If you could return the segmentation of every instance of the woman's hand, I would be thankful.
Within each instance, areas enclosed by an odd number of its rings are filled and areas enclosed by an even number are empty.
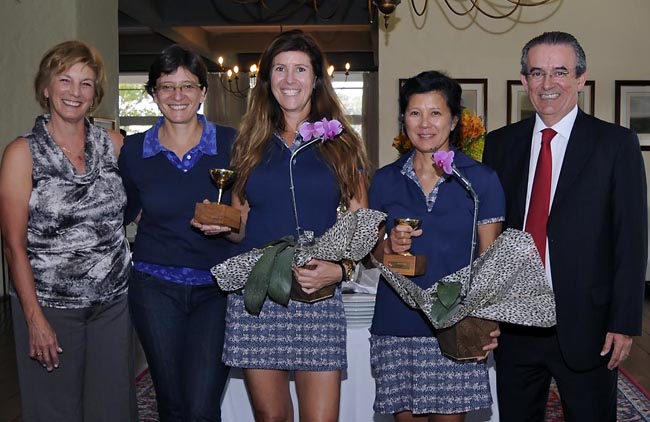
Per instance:
[[[203,234],[208,235],[216,235],[220,234],[225,233],[227,234],[231,232],[231,228],[227,226],[213,225],[208,225],[202,224],[197,221],[193,218],[190,222],[190,224],[200,230]]]
[[[498,344],[498,337],[499,337],[501,333],[499,327],[497,326],[496,330],[490,332],[491,342],[488,344],[483,346],[482,350],[487,351],[491,351],[497,348]]]
[[[296,281],[298,282],[305,293],[310,294],[324,287],[341,281],[342,277],[342,271],[340,265],[334,262],[312,259],[302,267],[297,267],[294,263],[292,267]]]
[[[59,367],[59,359],[58,354],[63,352],[63,349],[59,346],[56,334],[44,316],[39,316],[27,321],[27,325],[29,334],[29,354],[31,358],[36,360],[49,372]]]
[[[388,240],[385,244],[385,254],[398,253],[403,253],[409,251],[412,245],[411,237],[420,237],[424,231],[421,229],[414,230],[412,227],[405,224],[398,224],[391,231]]]
[[[203,234],[208,235],[216,235],[220,234],[225,233],[227,234],[231,232],[231,228],[227,226],[215,225],[209,225],[200,223],[192,217],[190,224],[194,227],[200,230]],[[210,203],[206,198],[201,202],[205,204]]]

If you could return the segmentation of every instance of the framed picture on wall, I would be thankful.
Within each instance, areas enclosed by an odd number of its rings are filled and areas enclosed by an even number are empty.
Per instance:
[[[108,130],[116,130],[116,120],[114,119],[99,117],[91,117],[90,119],[91,123]]]
[[[616,123],[634,130],[637,134],[643,150],[650,150],[650,80],[615,80],[615,113]]]
[[[523,120],[534,115],[535,111],[531,102],[520,80],[507,80],[507,122],[508,124]],[[578,96],[578,105],[585,113],[593,115],[594,111],[595,97],[595,81],[591,80],[587,80],[583,89]]]
[[[462,106],[472,113],[475,114],[481,118],[485,127],[487,127],[487,114],[488,108],[487,101],[488,79],[455,79],[461,86],[463,90],[461,100]]]
[[[462,89],[461,103],[463,107],[468,109],[471,113],[475,114],[481,118],[485,126],[487,127],[487,91],[488,79],[455,79],[461,85]],[[399,78],[399,89],[404,84],[407,79]],[[402,131],[402,126],[400,122],[400,134]]]

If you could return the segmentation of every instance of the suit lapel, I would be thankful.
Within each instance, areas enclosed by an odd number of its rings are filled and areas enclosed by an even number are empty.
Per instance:
[[[593,127],[590,121],[590,117],[579,109],[567,146],[560,173],[558,182],[550,212],[551,216],[555,208],[560,206],[562,201],[569,193],[572,185],[586,164],[592,152],[595,145],[593,133]]]
[[[523,229],[524,217],[526,206],[526,199],[530,158],[532,133],[534,126],[535,119],[528,119],[520,132],[514,140],[511,150],[514,168],[513,174],[520,176],[513,186],[515,190],[514,195],[514,212],[513,227]]]

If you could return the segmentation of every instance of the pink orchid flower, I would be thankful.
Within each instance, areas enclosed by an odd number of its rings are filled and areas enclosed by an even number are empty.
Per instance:
[[[322,141],[324,142],[329,139],[333,139],[342,132],[343,128],[342,124],[338,120],[334,119],[330,121],[323,117],[322,122],[324,131]]]
[[[454,151],[438,151],[434,153],[432,158],[434,162],[434,165],[440,168],[447,174],[452,174],[452,167],[454,156]]]
[[[307,142],[316,137],[315,134],[316,129],[315,128],[315,124],[308,122],[303,122],[299,127],[299,132],[304,141]]]
[[[325,117],[323,119],[314,123],[306,122],[301,124],[298,130],[304,141],[309,142],[316,139],[319,139],[323,142],[330,139],[333,139],[342,132],[343,128],[342,124],[337,120],[328,121]]]

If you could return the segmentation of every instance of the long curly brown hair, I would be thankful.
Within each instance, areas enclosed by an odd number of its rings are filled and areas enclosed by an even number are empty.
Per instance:
[[[271,71],[274,58],[281,53],[291,51],[300,51],[308,55],[316,78],[311,97],[311,107],[309,120],[313,122],[324,118],[339,120],[345,129],[335,140],[317,144],[321,154],[336,175],[342,196],[341,202],[347,205],[352,198],[363,196],[361,189],[367,188],[369,164],[363,143],[346,118],[341,104],[331,84],[330,76],[326,72],[326,62],[322,50],[314,39],[300,30],[292,30],[277,35],[261,56],[257,83],[251,94],[249,109],[243,118],[233,146],[231,166],[237,175],[233,188],[233,195],[237,196],[242,203],[246,201],[245,188],[246,182],[252,171],[261,161],[274,132],[285,130],[285,122],[283,112],[271,91]]]

